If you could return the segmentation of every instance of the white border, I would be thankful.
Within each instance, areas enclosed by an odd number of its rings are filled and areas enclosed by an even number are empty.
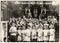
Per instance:
[[[3,1],[53,1],[51,0],[0,0]]]
[[[0,0],[0,17],[1,15],[1,1],[54,1],[52,0]],[[36,43],[58,43],[58,42],[33,42]],[[56,0],[59,2],[59,19],[60,17],[60,0]],[[32,42],[13,42],[15,43],[34,43]],[[59,20],[59,31],[60,29],[60,18]],[[7,42],[0,42],[1,43],[9,43]],[[59,38],[59,43],[60,41],[60,37]],[[1,24],[1,19],[0,22]],[[12,43],[12,42],[8,42],[11,43]],[[58,32],[60,33],[60,31]],[[58,35],[60,36],[60,34]]]

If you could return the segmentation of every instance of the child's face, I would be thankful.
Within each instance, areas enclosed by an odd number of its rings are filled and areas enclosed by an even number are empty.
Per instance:
[[[15,23],[12,23],[12,26],[15,26]]]
[[[50,27],[51,29],[55,27],[54,26],[53,24],[50,24]]]
[[[21,27],[18,28],[21,29]]]
[[[47,29],[48,27],[49,26],[44,26],[44,29]]]
[[[25,26],[23,26],[23,29],[25,29]]]
[[[17,24],[19,24],[19,21],[17,21]]]

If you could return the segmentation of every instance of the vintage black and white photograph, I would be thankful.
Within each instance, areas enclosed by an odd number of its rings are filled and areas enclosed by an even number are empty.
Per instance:
[[[0,29],[1,27],[0,32],[1,30],[0,37],[0,42],[59,42],[59,4],[56,3],[56,1],[1,1],[1,15],[0,18],[1,22],[0,26],[1,24]]]

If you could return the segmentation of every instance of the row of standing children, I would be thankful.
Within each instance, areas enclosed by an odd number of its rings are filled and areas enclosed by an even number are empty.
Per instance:
[[[37,20],[39,19],[35,19],[29,18],[31,19],[26,19],[24,16],[22,20],[22,18],[19,18],[19,20],[15,19],[15,22],[13,18],[13,23],[11,19],[10,23],[11,27],[9,31],[10,35],[10,40],[14,42],[15,41],[19,41],[17,42],[22,41],[55,41],[55,30],[54,23],[56,23],[57,20],[54,18],[52,21],[50,18],[52,17],[49,18],[48,16],[49,19],[46,19],[46,17],[43,21],[42,19]],[[55,22],[53,21],[54,19],[55,21]],[[54,17],[54,16],[53,15],[53,17]],[[11,26],[11,24],[12,24],[12,25]]]

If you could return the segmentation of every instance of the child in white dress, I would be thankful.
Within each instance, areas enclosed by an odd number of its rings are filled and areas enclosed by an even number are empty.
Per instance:
[[[22,40],[21,37],[21,31],[22,33],[21,28],[20,26],[18,29],[18,39],[17,40],[18,42]]]
[[[28,28],[24,31],[26,31],[26,38],[25,36],[26,40],[25,38],[26,41],[30,41],[31,33],[31,28],[30,30],[31,27],[29,25]]]
[[[53,23],[52,25],[51,23],[49,27],[50,29],[50,36],[49,41],[55,41],[55,31]]]
[[[14,23],[12,23],[12,25],[9,31],[10,35],[10,38],[11,42],[16,42],[17,40],[17,28],[15,26],[17,25]]]
[[[26,41],[26,37],[25,39],[26,35],[26,29],[24,25],[22,28],[22,33],[21,31],[22,35],[22,41]]]
[[[31,32],[31,35],[32,41],[36,41],[37,40],[36,31],[36,27],[34,25],[33,28]]]
[[[43,41],[43,36],[42,38],[43,32],[43,31],[42,27],[39,26],[38,30],[37,28],[38,36],[37,41]]]
[[[48,41],[49,29],[48,28],[49,24],[44,24],[44,31],[43,29],[44,35],[44,41]]]

